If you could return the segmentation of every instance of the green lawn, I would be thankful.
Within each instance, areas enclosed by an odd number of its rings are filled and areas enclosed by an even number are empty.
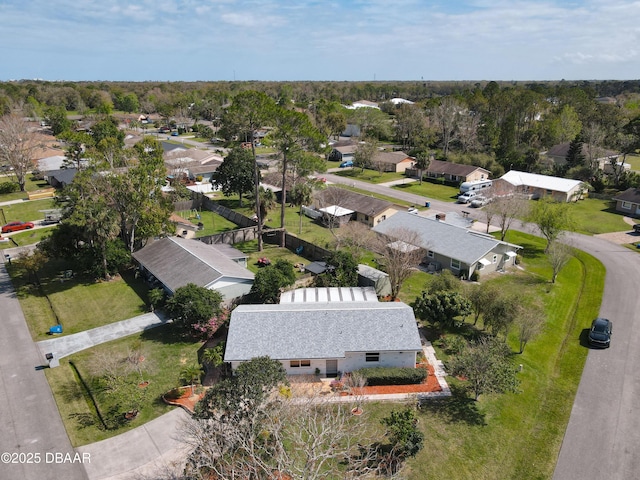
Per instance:
[[[3,202],[22,199],[27,200],[28,198],[27,192],[33,191],[45,188],[49,188],[51,186],[49,184],[41,180],[36,181],[30,176],[32,175],[27,175],[25,187],[25,192],[17,192],[6,194],[0,194],[0,203]],[[0,183],[9,182],[15,182],[15,176],[0,176]]]
[[[450,399],[428,402],[420,413],[420,427],[425,434],[425,447],[407,466],[406,478],[418,480],[426,478],[485,479],[546,479],[551,478],[588,350],[580,342],[581,335],[598,311],[603,287],[604,269],[597,260],[581,252],[562,271],[555,285],[549,284],[550,273],[542,255],[543,241],[524,234],[512,233],[507,240],[525,246],[523,263],[529,272],[501,276],[496,279],[504,289],[526,291],[543,299],[548,318],[544,333],[528,345],[522,355],[515,355],[514,362],[523,365],[519,394],[482,395],[477,403],[460,394],[461,383],[455,379],[447,378],[456,394]],[[374,418],[379,418],[397,405],[385,403],[366,406]],[[517,351],[515,339],[510,337],[511,348]],[[438,350],[438,358],[446,357]]]
[[[54,199],[50,198],[48,199],[28,201],[7,205],[0,207],[2,214],[0,214],[0,221],[4,221],[6,218],[6,222],[17,221],[34,221],[44,219],[44,214],[40,211],[55,208]]]
[[[626,163],[629,163],[631,167],[631,170],[635,171],[640,172],[640,155],[627,155],[626,159]]]
[[[571,208],[576,225],[575,230],[580,233],[589,234],[597,234],[610,232],[630,230],[629,225],[624,222],[622,213],[615,211],[615,202],[593,198],[588,198],[571,204]]]
[[[336,175],[347,178],[351,178],[362,181],[378,184],[407,178],[404,173],[386,172],[381,173],[375,170],[367,169],[363,171],[359,168],[351,168],[333,172]]]
[[[202,237],[236,229],[239,227],[237,225],[212,211],[204,210],[197,212],[193,210],[189,210],[185,211],[179,211],[174,213],[195,224],[202,223],[204,228],[196,232],[196,237]],[[198,214],[200,218],[197,217]]]
[[[455,202],[459,193],[459,189],[456,187],[445,185],[436,182],[424,181],[424,179],[421,186],[418,182],[403,184],[392,187],[392,188],[400,190],[438,200],[450,202]]]
[[[88,277],[77,275],[70,279],[61,280],[62,272],[73,267],[60,261],[50,260],[39,273],[42,289],[40,290],[27,283],[25,278],[16,270],[15,265],[9,269],[14,284],[33,339],[37,341],[47,339],[49,327],[56,323],[56,315],[63,326],[64,334],[71,334],[129,318],[148,312],[147,295],[148,288],[142,280],[134,277],[132,270],[122,276],[107,282],[97,282]],[[48,296],[50,304],[44,294]]]
[[[13,241],[17,243],[19,247],[30,245],[37,243],[49,235],[54,227],[54,224],[51,227],[34,229],[27,230],[15,233],[10,236]],[[15,248],[16,246],[10,239],[9,241],[0,243],[0,250],[11,248]]]
[[[106,343],[62,359],[59,367],[45,371],[70,440],[74,447],[91,443],[114,436],[141,425],[175,408],[164,403],[160,397],[173,388],[180,385],[180,372],[184,367],[198,362],[198,353],[201,343],[184,339],[175,335],[170,324]],[[140,364],[142,368],[142,378],[150,384],[139,393],[144,392],[144,403],[137,418],[130,422],[124,421],[115,404],[114,396],[101,392],[94,379],[105,356],[126,361],[128,352],[134,348],[139,340],[144,361]],[[69,362],[73,363],[91,392],[90,397]],[[130,380],[137,383],[139,376],[135,372]],[[97,410],[93,405],[92,396],[97,405]],[[98,411],[105,422],[101,422]]]
[[[309,263],[309,260],[285,248],[270,244],[264,244],[262,253],[257,251],[257,240],[245,242],[234,245],[235,248],[237,248],[245,253],[249,254],[248,263],[247,268],[255,274],[260,268],[257,262],[258,259],[264,257],[268,258],[273,263],[278,260],[282,259],[287,261],[294,265],[300,263],[304,264]],[[302,277],[304,274],[296,270],[296,274],[298,278]]]

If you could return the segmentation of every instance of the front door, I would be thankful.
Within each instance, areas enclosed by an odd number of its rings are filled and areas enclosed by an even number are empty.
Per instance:
[[[326,360],[326,377],[336,377],[338,372],[338,361],[334,359],[335,360]]]

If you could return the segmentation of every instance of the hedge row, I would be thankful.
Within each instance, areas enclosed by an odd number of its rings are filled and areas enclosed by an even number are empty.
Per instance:
[[[398,385],[419,384],[427,377],[427,370],[423,368],[408,368],[386,367],[374,367],[372,368],[363,368],[356,371],[355,374],[365,377],[369,386],[390,385]]]

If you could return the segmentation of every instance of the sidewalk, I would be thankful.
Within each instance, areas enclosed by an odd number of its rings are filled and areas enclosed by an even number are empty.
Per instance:
[[[35,343],[44,359],[47,353],[54,353],[55,357],[59,359],[100,344],[165,324],[171,320],[161,315],[155,312],[142,315],[118,322],[89,330],[66,336],[54,338]]]

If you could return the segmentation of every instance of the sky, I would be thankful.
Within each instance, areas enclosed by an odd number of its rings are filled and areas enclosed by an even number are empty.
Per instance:
[[[640,0],[304,0],[0,0],[0,81],[30,79],[81,81],[198,81],[262,80],[266,81],[501,80],[623,80],[640,78]]]

